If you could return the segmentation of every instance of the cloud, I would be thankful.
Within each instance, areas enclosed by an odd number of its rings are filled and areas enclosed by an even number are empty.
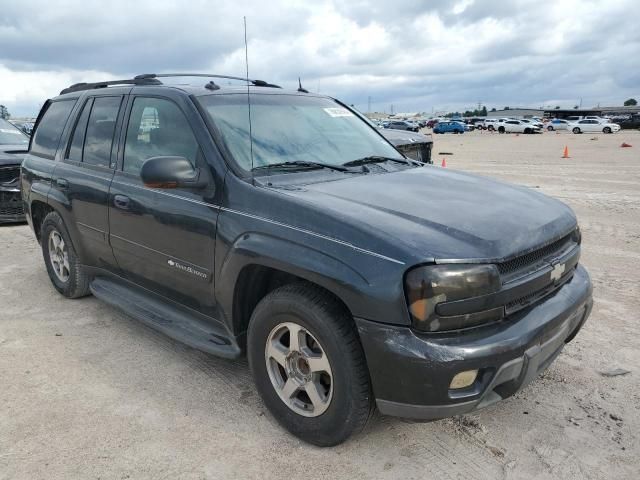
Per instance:
[[[224,2],[147,0],[106,2],[25,0],[5,4],[0,12],[0,101],[16,115],[36,114],[39,104],[73,82],[133,76],[138,73],[168,71],[199,71],[241,75],[245,72],[242,16],[247,16],[251,76],[293,87],[299,75],[307,89],[336,96],[365,110],[369,96],[375,108],[409,111],[469,107],[481,101],[489,106],[559,104],[573,106],[581,97],[584,104],[619,104],[626,98],[640,95],[640,30],[635,26],[640,10],[637,0],[598,1],[570,0],[551,2],[520,0],[506,2],[470,0],[429,1],[397,0],[390,2],[371,0],[297,2],[289,0]]]

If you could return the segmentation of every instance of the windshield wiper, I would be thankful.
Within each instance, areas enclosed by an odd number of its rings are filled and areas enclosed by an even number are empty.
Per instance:
[[[410,165],[410,162],[407,160],[381,156],[369,156],[346,162],[341,165],[347,167],[356,166],[373,163],[380,163],[388,161],[391,161],[404,164],[406,165]]]
[[[283,162],[263,165],[252,168],[252,171],[264,170],[273,169],[280,169],[311,168],[309,169],[325,168],[343,172],[348,172],[349,170],[343,166],[311,161],[286,161],[288,162]]]

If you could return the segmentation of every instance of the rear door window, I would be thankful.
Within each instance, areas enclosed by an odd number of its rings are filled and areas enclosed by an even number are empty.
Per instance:
[[[45,158],[54,159],[63,130],[69,117],[71,111],[76,101],[74,98],[69,100],[57,101],[50,104],[40,120],[32,141],[31,149],[31,153]]]
[[[87,125],[83,155],[83,163],[109,168],[110,164],[112,146],[118,114],[120,107],[122,97],[95,97]]]
[[[87,124],[93,101],[92,99],[88,99],[84,106],[81,114],[77,122],[72,136],[72,140],[67,153],[66,158],[80,162],[82,161],[83,148]]]

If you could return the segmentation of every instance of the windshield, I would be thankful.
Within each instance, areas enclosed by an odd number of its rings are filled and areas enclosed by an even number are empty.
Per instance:
[[[25,145],[29,143],[29,139],[27,135],[10,123],[4,119],[0,119],[0,144],[19,145]]]
[[[251,94],[251,129],[253,141],[253,165],[251,159],[247,98],[247,94],[217,94],[198,98],[221,133],[227,147],[241,168],[248,171],[254,168],[286,162],[319,162],[332,165],[341,165],[347,162],[373,156],[403,159],[401,155],[365,122],[352,112],[331,99],[297,95]]]

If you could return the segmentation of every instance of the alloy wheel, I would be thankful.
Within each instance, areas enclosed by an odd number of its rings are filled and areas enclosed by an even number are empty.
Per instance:
[[[54,229],[49,233],[48,244],[49,256],[52,268],[56,276],[61,282],[66,283],[70,276],[70,270],[68,248],[63,238],[59,232]]]
[[[300,415],[307,417],[316,417],[325,412],[330,405],[333,393],[333,377],[329,360],[322,346],[312,334],[305,328],[293,322],[285,322],[276,326],[269,334],[265,347],[265,359],[268,373],[273,387],[280,398],[291,410]]]

